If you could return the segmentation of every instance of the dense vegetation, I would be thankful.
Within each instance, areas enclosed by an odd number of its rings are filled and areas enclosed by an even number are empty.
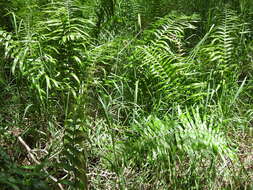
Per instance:
[[[247,0],[25,0],[0,0],[0,174],[0,190],[95,189],[162,189],[188,189],[238,189],[253,190],[253,75],[253,0]]]

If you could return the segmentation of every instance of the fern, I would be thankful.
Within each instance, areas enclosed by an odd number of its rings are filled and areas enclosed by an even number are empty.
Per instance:
[[[74,188],[87,189],[87,183],[86,170],[85,166],[86,162],[85,150],[83,150],[82,144],[87,141],[84,129],[80,129],[80,121],[82,125],[85,120],[83,117],[86,94],[85,85],[90,78],[88,70],[89,66],[88,58],[88,50],[92,48],[92,39],[90,34],[93,30],[93,22],[89,17],[94,13],[90,9],[90,15],[85,15],[87,7],[76,0],[62,1],[58,0],[50,3],[41,8],[41,17],[36,19],[36,24],[32,25],[29,31],[29,27],[35,20],[28,23],[17,20],[20,24],[20,28],[19,32],[15,34],[10,34],[1,30],[0,37],[0,42],[5,48],[5,55],[13,60],[12,65],[12,74],[19,76],[19,80],[24,80],[28,85],[33,95],[34,101],[42,115],[46,115],[52,105],[61,104],[56,106],[61,108],[61,122],[65,122],[66,132],[64,138],[64,149],[63,155],[67,161],[60,170],[64,168],[71,173],[69,180],[73,185]]]
[[[247,43],[246,41],[249,30],[247,26],[248,25],[240,15],[235,11],[230,8],[228,4],[224,8],[218,9],[214,11],[215,16],[210,24],[213,24],[207,38],[204,43],[200,45],[199,50],[196,55],[196,60],[199,64],[199,70],[203,73],[203,77],[208,81],[209,85],[209,91],[216,94],[213,98],[223,97],[219,100],[225,101],[224,105],[229,104],[228,101],[231,101],[226,97],[232,97],[236,92],[239,84],[238,81],[239,80],[243,81],[245,76],[245,72],[242,65],[243,60],[247,57],[248,52],[246,51]]]
[[[157,28],[154,32],[156,38],[147,45],[140,47],[138,57],[140,57],[142,62],[142,68],[146,69],[154,80],[151,80],[150,88],[155,89],[159,95],[160,93],[163,101],[170,102],[175,102],[176,100],[185,101],[189,100],[198,96],[201,97],[202,93],[198,94],[198,89],[201,89],[205,84],[197,81],[195,75],[197,74],[190,68],[194,68],[192,61],[186,55],[190,53],[185,50],[185,30],[191,30],[196,29],[192,23],[197,22],[197,17],[177,16],[170,16],[158,21]]]
[[[72,185],[70,185],[70,186],[76,189],[88,189],[87,166],[87,158],[85,146],[85,142],[87,141],[87,137],[85,135],[84,131],[86,127],[84,125],[85,119],[83,122],[82,119],[84,118],[79,118],[75,116],[70,114],[71,118],[66,121],[65,126],[66,127],[64,137],[64,149],[62,152],[62,158],[66,160],[63,165],[62,164],[60,169],[64,168],[66,171],[71,172],[67,179],[63,180],[66,182]]]
[[[91,43],[90,33],[92,30],[92,22],[89,18],[85,18],[82,11],[87,7],[80,7],[79,1],[57,1],[49,4],[43,9],[41,14],[45,19],[37,21],[36,26],[31,30],[26,28],[32,23],[24,23],[20,21],[20,31],[16,35],[2,34],[2,40],[5,44],[5,55],[10,57],[13,59],[12,72],[15,73],[18,67],[22,75],[22,76],[26,78],[30,84],[31,89],[35,90],[37,96],[41,103],[45,103],[45,99],[48,99],[50,91],[53,92],[59,90],[61,91],[65,89],[70,90],[74,96],[78,89],[80,82],[80,78],[85,79],[85,75],[82,71],[86,70],[88,64],[85,65],[86,56],[86,52]]]
[[[145,179],[155,182],[157,180],[162,181],[173,189],[179,189],[187,187],[191,189],[194,184],[190,182],[192,177],[201,176],[199,179],[195,178],[197,181],[201,178],[202,182],[216,176],[212,175],[219,170],[223,172],[219,165],[221,163],[226,166],[228,160],[237,161],[234,150],[229,146],[229,142],[220,130],[220,123],[212,117],[207,118],[207,115],[200,113],[199,108],[195,108],[190,111],[186,110],[184,114],[179,108],[177,119],[168,118],[166,117],[162,120],[154,116],[150,116],[135,125],[131,126],[132,133],[127,136],[127,140],[121,144],[118,145],[118,149],[122,151],[123,159],[126,166],[131,165],[141,171],[151,171],[147,175]],[[221,158],[222,162],[218,162]]]
[[[203,55],[207,55],[207,61],[210,62],[209,68],[211,67],[214,72],[220,74],[220,81],[226,78],[229,72],[233,70],[233,71],[238,70],[238,46],[242,48],[242,41],[238,40],[244,32],[244,28],[245,24],[242,19],[238,16],[236,12],[230,9],[226,6],[223,12],[218,14],[217,19],[217,24],[214,29],[210,37],[211,43],[206,47],[202,50]]]

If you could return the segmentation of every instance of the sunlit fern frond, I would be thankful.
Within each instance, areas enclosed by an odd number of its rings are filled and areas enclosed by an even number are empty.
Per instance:
[[[219,10],[215,21],[216,25],[215,25],[214,29],[209,38],[211,42],[203,49],[203,55],[207,58],[210,65],[216,72],[220,72],[224,73],[238,68],[239,63],[238,62],[238,52],[239,48],[243,48],[244,44],[243,43],[243,39],[246,32],[245,29],[246,24],[240,16],[233,10],[226,6],[223,11]]]
[[[91,33],[93,26],[92,20],[93,10],[87,11],[89,10],[89,6],[77,0],[60,1],[53,1],[40,8],[40,17],[28,21],[26,20],[18,20],[14,14],[15,24],[19,27],[16,33],[11,35],[7,35],[3,40],[5,44],[5,54],[13,59],[12,66],[12,72],[14,73],[18,69],[31,85],[31,89],[36,89],[39,99],[43,102],[45,98],[49,97],[50,91],[67,89],[71,89],[73,95],[78,91],[78,87],[80,83],[80,78],[85,78],[85,74],[87,55],[86,56],[87,49],[91,47],[92,43]]]
[[[132,132],[127,137],[127,141],[123,142],[123,146],[119,145],[120,150],[124,153],[126,163],[139,168],[151,168],[152,173],[150,175],[161,180],[166,178],[167,174],[174,175],[178,177],[183,178],[189,171],[198,173],[199,176],[203,175],[202,181],[207,175],[211,175],[219,170],[221,173],[230,169],[225,165],[231,161],[235,164],[238,160],[235,149],[231,147],[230,141],[220,129],[222,123],[220,123],[215,119],[200,112],[199,107],[184,111],[178,109],[178,115],[176,120],[167,117],[160,119],[155,116],[150,116],[132,126]],[[169,181],[169,183],[174,183],[174,181]],[[196,167],[198,165],[202,167]]]
[[[238,17],[234,11],[227,9],[226,8],[224,12],[221,16],[223,17],[220,24],[215,28],[215,32],[211,36],[211,38],[213,38],[211,45],[215,48],[214,49],[213,53],[209,56],[211,56],[211,61],[218,61],[218,63],[222,63],[226,64],[231,63],[235,49],[235,45],[237,42],[240,30],[241,23]]]
[[[189,68],[194,67],[193,60],[188,59],[188,53],[185,49],[185,30],[195,30],[193,23],[198,21],[196,17],[178,16],[169,16],[157,22],[155,31],[151,31],[151,36],[155,36],[155,40],[153,40],[146,45],[140,48],[139,55],[142,65],[154,80],[150,79],[150,89],[157,91],[157,93],[161,95],[163,100],[174,102],[172,101],[177,100],[183,101],[188,100],[194,97],[196,98],[204,95],[197,91],[205,85],[196,79],[196,74],[194,70]]]
[[[59,45],[66,45],[70,43],[75,43],[79,42],[79,44],[85,48],[88,43],[86,43],[91,41],[90,34],[92,26],[92,22],[89,18],[89,16],[92,16],[93,12],[91,10],[90,15],[84,15],[83,14],[88,7],[85,6],[79,3],[79,1],[67,0],[69,1],[59,1],[53,2],[47,5],[43,12],[46,19],[40,22],[40,26],[44,26],[46,32],[44,36],[46,40],[50,40],[53,44],[57,43]]]

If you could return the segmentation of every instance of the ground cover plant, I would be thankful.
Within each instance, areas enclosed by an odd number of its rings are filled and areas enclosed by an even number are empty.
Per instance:
[[[249,0],[116,0],[0,0],[0,183],[0,190],[44,190],[123,189],[164,190],[205,189],[248,190],[253,189],[253,67],[253,2]]]

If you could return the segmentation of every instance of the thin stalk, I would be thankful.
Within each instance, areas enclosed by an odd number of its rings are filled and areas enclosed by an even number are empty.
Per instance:
[[[116,155],[115,137],[113,130],[112,132],[113,128],[113,125],[110,118],[108,113],[108,109],[109,103],[106,105],[105,103],[99,95],[99,100],[103,108],[103,109],[107,123],[107,129],[110,133],[111,141],[113,148],[113,153],[114,159],[116,163],[116,166],[113,166],[114,171],[116,174],[118,178],[119,180],[120,178],[119,172],[118,169],[119,171],[118,159]],[[120,183],[119,186],[120,184],[120,189],[124,188],[122,187]],[[114,183],[117,184],[117,181]]]

